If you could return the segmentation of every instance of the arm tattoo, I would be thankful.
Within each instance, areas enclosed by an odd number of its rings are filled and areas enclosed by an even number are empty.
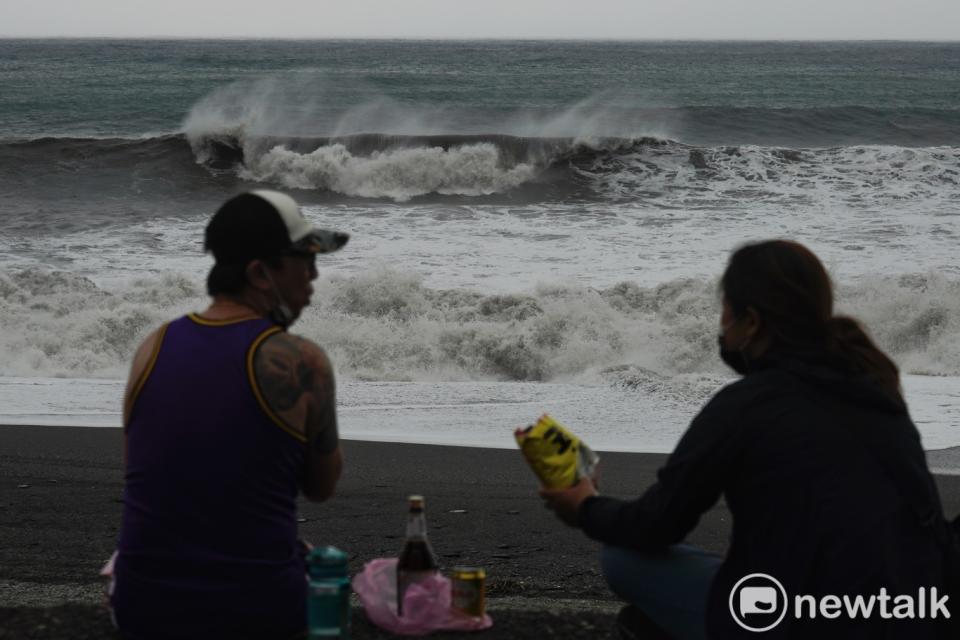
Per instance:
[[[303,430],[313,450],[322,454],[331,453],[338,445],[338,435],[332,374],[323,356],[318,360],[315,355],[316,347],[298,337],[287,334],[278,334],[264,342],[255,356],[254,367],[257,381],[269,405],[292,427]]]
[[[270,405],[278,412],[288,411],[299,402],[304,393],[309,393],[313,387],[305,387],[303,383],[309,380],[310,376],[303,376],[301,372],[308,367],[296,345],[289,336],[277,336],[264,344],[255,358],[255,373],[259,384]]]
[[[308,392],[314,390],[314,379],[315,373],[312,368],[302,361],[297,364],[297,376],[299,384],[299,389],[303,392]]]

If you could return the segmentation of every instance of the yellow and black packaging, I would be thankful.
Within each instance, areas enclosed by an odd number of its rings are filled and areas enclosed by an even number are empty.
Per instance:
[[[579,439],[549,415],[543,414],[536,423],[523,430],[515,431],[515,437],[523,455],[539,479],[543,487],[549,489],[559,489],[574,486],[582,477],[592,477],[600,458]]]

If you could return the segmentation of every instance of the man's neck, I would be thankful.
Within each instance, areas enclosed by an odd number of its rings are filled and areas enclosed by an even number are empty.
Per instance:
[[[199,314],[204,318],[211,320],[225,320],[248,317],[264,317],[268,311],[262,305],[241,295],[235,296],[216,295],[207,309]]]

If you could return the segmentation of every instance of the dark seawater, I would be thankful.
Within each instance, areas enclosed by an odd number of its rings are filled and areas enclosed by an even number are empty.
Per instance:
[[[805,180],[824,180],[836,172],[864,172],[860,156],[882,156],[879,168],[895,172],[905,150],[918,150],[931,170],[919,179],[924,188],[956,187],[960,123],[960,44],[936,43],[585,42],[0,40],[0,215],[8,229],[50,223],[64,230],[132,215],[154,217],[214,203],[223,193],[258,183],[305,191],[301,198],[318,203],[370,200],[509,203],[635,200],[670,207],[668,191],[642,188],[643,181],[690,166],[700,183],[753,176],[795,184],[784,165],[807,165]],[[80,199],[97,203],[78,220],[64,213]],[[743,166],[732,166],[730,158],[758,156]],[[426,177],[412,169],[432,161]],[[878,152],[876,147],[896,147],[901,153]]]
[[[599,135],[643,134],[665,126],[677,141],[697,145],[759,144],[809,147],[860,144],[941,145],[960,141],[960,45],[951,43],[571,42],[308,41],[238,41],[0,40],[1,137],[84,136],[129,137],[176,131],[197,101],[230,84],[282,79],[274,94],[290,101],[273,107],[306,120],[310,130],[281,133],[331,135],[338,125],[354,128],[340,133],[395,133],[410,113],[429,115],[419,134],[512,133],[523,124],[534,126],[560,114],[572,117],[567,135],[576,135],[575,125],[595,126]],[[600,115],[595,123],[576,122],[577,116]],[[384,130],[364,129],[375,122]]]
[[[817,251],[837,280],[838,308],[860,317],[906,373],[956,376],[960,371],[960,261],[960,43],[266,41],[0,40],[0,353],[0,376],[123,377],[134,345],[171,314],[202,307],[208,257],[201,252],[203,225],[221,201],[244,187],[273,187],[293,192],[312,222],[351,232],[350,249],[324,258],[314,303],[297,330],[327,346],[344,374],[363,380],[586,379],[608,372],[647,394],[675,394],[684,407],[702,400],[693,376],[723,372],[716,356],[716,278],[731,248],[747,240],[774,236],[798,239]]]

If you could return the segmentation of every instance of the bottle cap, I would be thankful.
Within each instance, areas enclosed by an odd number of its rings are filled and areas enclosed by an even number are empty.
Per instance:
[[[409,507],[414,508],[424,508],[424,497],[421,495],[410,495],[408,498]]]
[[[347,572],[348,555],[343,551],[333,546],[315,547],[307,557],[308,571],[311,577],[321,578],[326,577],[337,577],[346,576]]]

